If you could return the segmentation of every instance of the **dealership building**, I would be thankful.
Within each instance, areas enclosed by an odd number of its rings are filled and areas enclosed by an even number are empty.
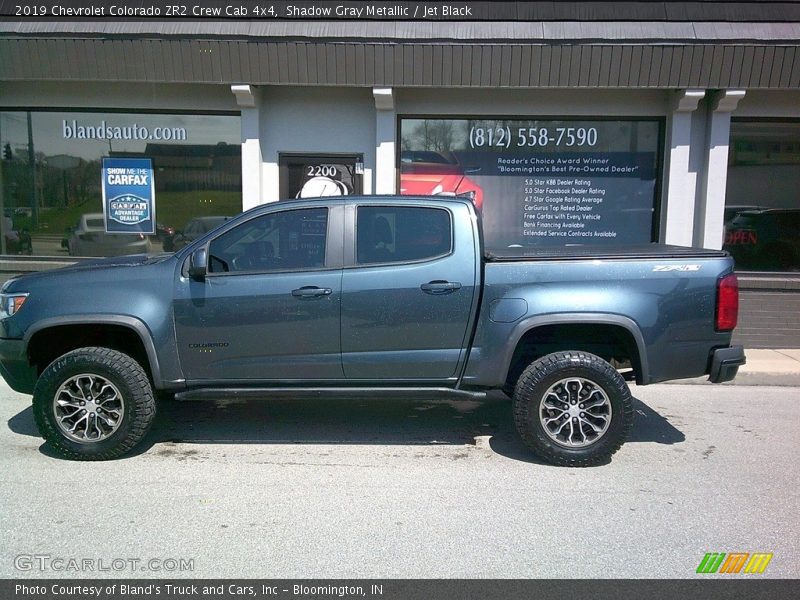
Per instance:
[[[800,3],[766,2],[532,2],[474,3],[473,18],[416,20],[315,18],[219,20],[36,19],[0,22],[0,144],[2,151],[3,244],[0,268],[6,275],[80,260],[74,236],[92,236],[93,218],[104,213],[100,171],[103,158],[145,158],[152,161],[157,229],[144,242],[153,252],[201,234],[208,217],[230,216],[261,204],[287,198],[349,194],[452,194],[471,198],[482,211],[489,247],[588,244],[602,247],[653,242],[728,249],[736,259],[742,296],[738,341],[750,347],[800,348]],[[355,5],[362,3],[296,3],[322,6]]]

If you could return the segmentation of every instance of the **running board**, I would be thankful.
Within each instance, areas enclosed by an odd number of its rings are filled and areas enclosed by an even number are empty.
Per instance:
[[[199,388],[176,393],[174,399],[182,401],[232,399],[253,400],[291,399],[299,400],[322,399],[393,399],[468,400],[478,401],[486,399],[486,391],[472,391],[441,387],[305,387],[268,387],[262,388],[238,387],[236,388]]]

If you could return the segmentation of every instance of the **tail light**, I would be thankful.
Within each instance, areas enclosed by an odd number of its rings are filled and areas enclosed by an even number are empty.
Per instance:
[[[735,274],[731,273],[719,279],[717,283],[716,312],[715,329],[720,332],[731,331],[736,327],[738,318],[739,295],[738,292],[738,281]]]

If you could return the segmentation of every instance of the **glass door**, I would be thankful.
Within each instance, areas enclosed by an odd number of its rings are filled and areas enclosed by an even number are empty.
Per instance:
[[[280,173],[280,195],[281,199],[309,198],[327,196],[359,195],[363,193],[362,183],[363,177],[363,155],[350,154],[346,155],[298,154],[282,154],[279,159]]]

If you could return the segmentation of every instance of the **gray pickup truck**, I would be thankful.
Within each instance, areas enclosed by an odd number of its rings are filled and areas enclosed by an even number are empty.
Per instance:
[[[745,360],[742,348],[729,345],[738,310],[738,291],[731,258],[725,252],[658,245],[602,251],[581,246],[547,251],[516,248],[486,253],[483,247],[481,221],[470,201],[445,197],[350,197],[276,202],[243,213],[174,254],[131,256],[100,260],[12,279],[2,287],[0,320],[0,371],[13,390],[33,395],[34,416],[41,434],[59,454],[76,460],[112,459],[128,452],[144,437],[155,415],[157,395],[185,399],[304,397],[424,398],[481,399],[491,390],[502,390],[512,397],[515,425],[523,441],[541,458],[557,465],[584,466],[605,462],[623,443],[633,422],[632,398],[625,380],[646,384],[707,374],[713,383],[731,380]]]

